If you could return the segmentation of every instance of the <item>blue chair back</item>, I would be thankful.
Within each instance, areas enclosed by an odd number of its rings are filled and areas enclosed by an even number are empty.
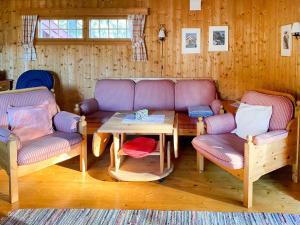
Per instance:
[[[49,90],[53,89],[54,85],[54,80],[53,76],[49,71],[39,70],[30,70],[25,72],[17,79],[16,89],[20,89],[38,87],[43,86],[48,88]]]

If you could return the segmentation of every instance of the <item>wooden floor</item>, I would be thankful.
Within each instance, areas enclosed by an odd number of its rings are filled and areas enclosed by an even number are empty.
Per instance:
[[[107,170],[109,163],[109,154],[108,150],[100,159],[93,159],[92,155],[89,156],[90,161],[88,173],[83,174],[79,172],[79,159],[75,158],[61,164],[50,167],[30,175],[20,178],[19,182],[20,190],[20,202],[13,205],[8,204],[8,192],[7,177],[3,170],[0,171],[0,216],[4,216],[13,209],[24,208],[91,208],[140,209],[179,210],[231,211],[248,211],[242,205],[242,183],[238,180],[210,163],[206,163],[206,172],[200,175],[196,171],[196,156],[189,139],[181,140],[180,150],[180,158],[175,161],[175,171],[161,183],[157,182],[140,183],[118,182],[109,177]],[[284,168],[264,177],[254,184],[254,207],[249,211],[270,212],[300,213],[300,184],[292,184],[290,168]]]

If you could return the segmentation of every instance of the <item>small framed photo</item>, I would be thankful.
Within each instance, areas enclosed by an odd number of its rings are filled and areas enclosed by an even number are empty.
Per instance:
[[[190,10],[193,11],[200,11],[201,9],[201,0],[190,0]]]
[[[209,29],[209,51],[213,52],[218,51],[228,51],[229,45],[229,30],[228,26],[210,26]]]
[[[182,54],[200,54],[201,48],[200,44],[201,42],[201,29],[197,28],[183,28],[182,31]]]
[[[281,27],[281,56],[291,56],[292,52],[292,36],[291,32],[292,28],[292,25],[285,25]]]

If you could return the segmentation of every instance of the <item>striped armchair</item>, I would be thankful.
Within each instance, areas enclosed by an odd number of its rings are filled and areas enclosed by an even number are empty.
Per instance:
[[[254,105],[272,106],[272,114],[268,132],[254,137],[249,136],[247,140],[242,139],[235,134],[231,133],[236,127],[234,115],[229,113],[208,118],[200,122],[199,127],[199,132],[204,133],[193,139],[192,143],[197,152],[197,161],[199,173],[204,171],[204,157],[244,182],[244,206],[248,207],[252,207],[253,191],[253,183],[264,175],[287,165],[291,165],[293,169],[292,178],[294,182],[298,182],[299,154],[299,118],[300,102],[296,106],[295,98],[289,94],[269,91],[249,91],[243,97],[241,102]]]
[[[86,123],[84,117],[80,117],[74,114],[66,112],[60,112],[53,95],[46,87],[34,88],[3,92],[0,93],[0,165],[7,173],[9,177],[9,194],[11,203],[17,202],[19,198],[18,191],[18,177],[23,176],[49,166],[80,155],[80,170],[84,172],[87,166],[86,143]],[[9,117],[7,113],[11,106],[18,107],[30,107],[35,109],[41,105],[46,105],[45,111],[49,113],[49,117],[46,116],[51,131],[46,135],[41,135],[38,137],[32,136],[39,132],[36,130],[30,130],[31,140],[23,141],[26,139],[21,139],[19,134],[23,127],[17,131],[11,128]],[[34,120],[38,123],[42,123],[37,119]],[[26,135],[29,132],[22,132]],[[54,126],[52,128],[52,120]],[[44,115],[43,110],[41,115]]]

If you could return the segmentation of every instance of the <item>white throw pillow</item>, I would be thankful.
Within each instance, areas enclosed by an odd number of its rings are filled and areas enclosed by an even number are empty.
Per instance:
[[[240,137],[246,140],[248,136],[254,136],[262,134],[267,132],[269,127],[269,123],[272,115],[272,106],[265,106],[251,105],[243,103],[241,103],[239,107],[235,117],[237,128],[232,132],[235,133]]]

